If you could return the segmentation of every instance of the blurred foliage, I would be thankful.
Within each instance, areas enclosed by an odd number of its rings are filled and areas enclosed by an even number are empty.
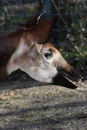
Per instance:
[[[76,67],[81,70],[84,70],[82,69],[87,68],[87,15],[86,17],[87,11],[87,2],[83,0],[76,0],[78,1],[70,0],[51,0],[52,2],[52,14],[54,14],[54,13],[59,17],[58,19],[58,23],[55,29],[58,28],[58,32],[54,33],[54,42],[57,43],[58,43],[58,48],[61,52],[63,56],[69,63],[75,67]]]
[[[1,33],[14,31],[21,27],[23,23],[24,24],[26,21],[26,19],[27,21],[30,17],[38,12],[38,1],[30,1],[30,2],[27,0],[8,0],[10,1],[6,0],[1,0],[0,3],[0,31]]]

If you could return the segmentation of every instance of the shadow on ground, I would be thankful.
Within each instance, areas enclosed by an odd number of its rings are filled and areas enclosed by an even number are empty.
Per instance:
[[[25,78],[26,77],[25,75],[22,77],[19,76],[17,79],[8,78],[1,82],[0,87],[0,130],[73,130],[86,130],[87,128],[87,86],[85,83],[82,87],[82,90],[78,89],[79,90],[73,90],[53,85],[47,85],[36,81],[29,77]],[[13,95],[10,95],[10,92],[13,92]]]

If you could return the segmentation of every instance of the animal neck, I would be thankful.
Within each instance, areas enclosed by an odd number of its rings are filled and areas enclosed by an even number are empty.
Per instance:
[[[7,70],[7,65],[11,57],[15,51],[19,43],[20,37],[21,37],[20,33],[16,32],[18,33],[14,33],[4,34],[0,35],[0,82],[2,80],[8,75]]]

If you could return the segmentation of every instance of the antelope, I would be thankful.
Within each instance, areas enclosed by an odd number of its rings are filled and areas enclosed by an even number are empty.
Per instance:
[[[2,81],[5,77],[9,75],[14,71],[18,69],[22,70],[23,71],[36,80],[41,82],[51,84],[58,85],[73,89],[77,88],[77,85],[73,81],[78,82],[80,78],[79,74],[68,64],[57,49],[49,42],[49,38],[53,27],[56,22],[57,18],[53,17],[54,18],[49,18],[40,22],[38,22],[40,17],[43,14],[39,14],[32,17],[25,23],[24,27],[23,27],[17,31],[0,35],[0,81]]]

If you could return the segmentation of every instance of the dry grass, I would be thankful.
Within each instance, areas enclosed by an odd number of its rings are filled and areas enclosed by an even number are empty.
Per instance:
[[[87,128],[87,86],[85,81],[84,85],[80,85],[79,89],[77,90],[73,90],[58,86],[48,85],[46,85],[42,84],[31,79],[27,81],[16,81],[4,82],[0,84],[0,130],[86,130]]]

